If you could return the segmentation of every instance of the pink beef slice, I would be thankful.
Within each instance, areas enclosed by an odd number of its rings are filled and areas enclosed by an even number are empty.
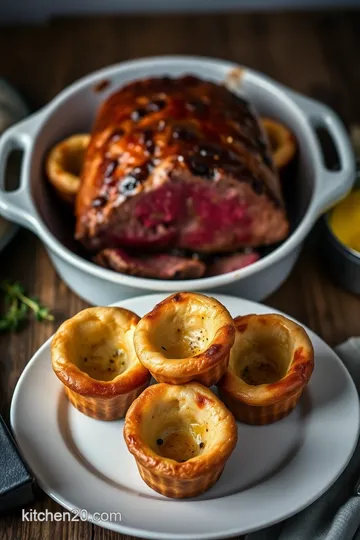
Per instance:
[[[91,251],[122,247],[158,251],[175,247],[205,253],[229,252],[250,246],[266,245],[281,241],[287,236],[289,228],[281,192],[279,178],[271,159],[269,146],[255,113],[247,101],[231,92],[224,86],[201,80],[191,75],[178,78],[154,78],[130,83],[107,99],[100,109],[95,123],[82,172],[82,182],[76,203],[76,237]]]
[[[243,268],[252,264],[260,259],[259,253],[251,252],[249,253],[236,253],[236,254],[219,257],[216,261],[209,265],[206,275],[211,276],[219,275],[242,269]]]
[[[205,264],[199,260],[167,254],[151,254],[140,256],[132,256],[120,249],[105,249],[95,256],[95,262],[102,266],[122,273],[149,278],[168,279],[189,279],[202,277],[205,272]]]

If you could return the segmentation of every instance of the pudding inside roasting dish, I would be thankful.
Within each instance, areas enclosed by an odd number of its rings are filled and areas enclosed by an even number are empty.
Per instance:
[[[54,188],[57,194],[65,201],[73,204],[80,187],[80,177],[84,161],[85,155],[90,139],[89,134],[77,134],[71,136],[63,141],[54,146],[49,154],[46,165],[46,173]]]
[[[237,317],[235,321],[236,333],[234,346],[231,351],[229,365],[226,373],[218,385],[220,396],[238,420],[252,424],[265,424],[274,422],[289,414],[299,401],[301,395],[311,376],[314,366],[314,356],[313,347],[307,334],[302,327],[281,315],[270,314],[268,315],[249,315]]]
[[[234,323],[229,313],[223,305],[213,298],[201,294],[181,292],[170,296],[156,306],[153,310],[140,320],[134,335],[134,342],[136,353],[140,361],[151,373],[158,382],[165,382],[173,384],[182,384],[192,381],[197,381],[207,386],[214,384],[221,378],[227,368],[230,350],[234,342]]]
[[[134,331],[139,319],[137,315],[125,309],[119,308],[98,307],[85,309],[61,325],[53,339],[51,348],[52,358],[52,365],[55,373],[64,385],[65,391],[71,403],[83,413],[98,419],[107,420],[113,420],[124,416],[128,407],[132,402],[148,384],[150,379],[150,374],[139,362],[134,351],[133,340]]]
[[[189,75],[178,78],[163,77],[140,80],[128,84],[107,98],[98,111],[87,148],[76,195],[74,182],[69,182],[67,198],[75,197],[76,230],[74,236],[96,263],[119,272],[151,278],[168,279],[198,278],[229,272],[256,262],[260,256],[259,250],[278,243],[288,237],[289,227],[278,171],[273,159],[270,144],[259,118],[250,103],[221,85]],[[293,156],[295,145],[289,134],[288,141],[287,160]],[[272,140],[280,144],[286,137],[276,137],[276,123],[272,123]],[[58,189],[59,181],[56,174],[51,183]],[[48,165],[47,169],[51,180],[55,170]]]
[[[197,383],[191,383],[184,385],[170,385],[161,383],[147,388],[129,409],[125,419],[124,435],[129,451],[134,455],[140,473],[143,479],[151,488],[168,497],[181,498],[196,496],[208,489],[218,480],[227,460],[236,446],[237,436],[236,423],[232,415],[218,398],[207,388]]]

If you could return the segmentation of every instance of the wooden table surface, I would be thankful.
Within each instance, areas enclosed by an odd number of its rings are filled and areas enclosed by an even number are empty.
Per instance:
[[[60,19],[43,26],[6,28],[0,30],[0,74],[19,88],[34,109],[41,107],[66,86],[85,74],[110,64],[145,55],[178,54],[193,54],[224,58],[244,64],[266,73],[299,91],[324,101],[335,109],[348,124],[360,121],[360,72],[358,68],[360,49],[360,12],[349,12],[270,14],[237,14],[190,16],[123,17]],[[85,303],[72,293],[56,274],[40,241],[28,231],[21,230],[11,244],[1,255],[0,278],[20,279],[30,292],[52,308],[56,316],[55,324],[32,323],[19,333],[0,336],[0,412],[8,421],[10,403],[15,385],[24,367],[33,354],[63,320],[85,307]],[[289,279],[266,303],[288,313],[307,325],[332,345],[360,332],[360,299],[335,287],[322,270],[317,259],[316,247],[310,239]],[[20,511],[13,511],[0,518],[0,539],[45,540],[53,538],[129,539],[88,523],[46,522],[22,523]],[[58,511],[62,508],[43,494],[30,509]]]

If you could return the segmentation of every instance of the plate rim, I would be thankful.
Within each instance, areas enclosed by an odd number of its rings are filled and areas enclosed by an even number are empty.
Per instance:
[[[299,513],[320,498],[336,481],[341,475],[349,463],[354,453],[360,435],[360,408],[356,408],[357,415],[355,420],[357,425],[356,434],[350,451],[343,465],[334,477],[320,490],[316,494],[294,510],[285,512],[283,516],[270,520],[266,519],[262,524],[246,529],[236,527],[223,532],[205,533],[171,533],[151,531],[141,528],[125,525],[121,522],[99,521],[92,519],[92,514],[88,513],[88,521],[109,530],[124,534],[152,540],[197,540],[215,540],[229,538],[239,535],[243,535],[272,526]],[[346,366],[333,348],[329,345],[316,333],[293,317],[281,311],[266,304],[226,294],[215,294],[201,291],[201,294],[207,294],[221,300],[239,301],[267,308],[269,313],[279,313],[297,322],[308,332],[315,335],[326,348],[330,348],[336,358],[337,363],[341,366],[345,376],[350,384],[351,392],[358,398],[357,388]],[[10,412],[10,426],[20,453],[26,464],[27,462],[16,432],[16,403],[21,390],[21,386],[26,377],[26,373],[31,370],[32,365],[37,361],[44,349],[48,348],[54,335],[53,333],[35,352],[24,368],[16,384],[11,401]],[[71,502],[52,489],[50,485],[36,478],[36,482],[45,493],[64,508],[71,511],[74,507]],[[153,305],[172,293],[153,293],[146,295],[139,295],[111,304],[111,306],[127,307],[135,300],[153,301]]]

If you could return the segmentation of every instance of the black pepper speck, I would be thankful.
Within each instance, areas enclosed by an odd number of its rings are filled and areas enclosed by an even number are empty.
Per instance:
[[[132,111],[131,115],[131,119],[135,122],[137,122],[146,115],[148,111],[144,108],[139,108]]]
[[[158,98],[160,99],[155,99],[147,104],[146,109],[151,112],[157,112],[163,109],[166,105],[166,101],[164,99]]]
[[[95,208],[99,208],[105,205],[107,201],[107,198],[103,196],[97,198],[92,201],[92,207]]]
[[[132,177],[132,176],[128,176],[124,178],[119,187],[120,194],[121,193],[125,195],[129,195],[132,194],[139,184],[140,183],[138,179]]]

